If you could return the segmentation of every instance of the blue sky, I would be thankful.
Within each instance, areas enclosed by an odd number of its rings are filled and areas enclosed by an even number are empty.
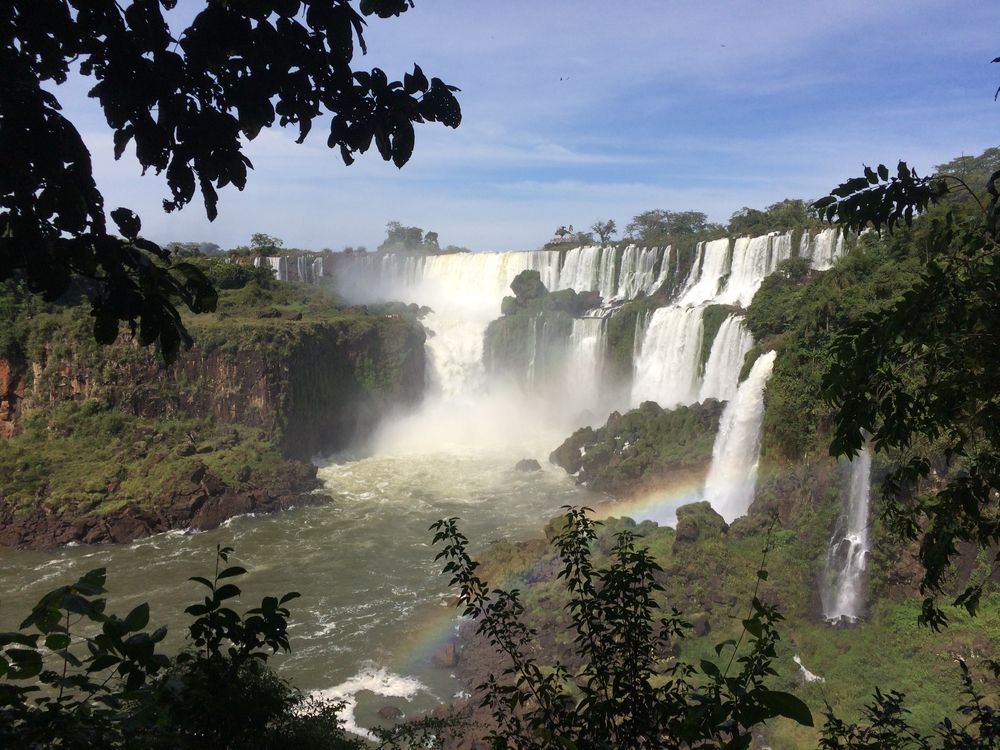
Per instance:
[[[441,242],[481,249],[530,249],[542,245],[560,223],[581,228],[610,217],[622,228],[632,216],[647,209],[700,210],[721,223],[742,206],[762,207],[786,197],[816,198],[867,164],[905,159],[922,171],[962,153],[975,154],[997,144],[999,65],[988,62],[999,53],[1000,3],[983,0],[845,0],[832,4],[803,0],[703,0],[699,2],[555,0],[548,1],[416,0],[416,8],[393,20],[371,19],[366,36],[371,52],[357,67],[381,66],[396,79],[417,61],[425,71],[459,87],[464,120],[458,131],[435,125],[419,126],[414,157],[401,171],[370,153],[346,168],[318,126],[304,145],[295,145],[293,131],[270,130],[247,146],[255,167],[245,191],[222,190],[217,221],[209,223],[199,202],[168,216],[159,208],[168,191],[162,176],[141,175],[135,159],[113,160],[110,133],[78,80],[57,92],[90,147],[109,209],[125,204],[140,213],[146,235],[157,241],[213,241],[225,247],[246,243],[253,231],[278,235],[290,246],[338,249],[346,245],[377,246],[389,219],[439,232]],[[191,15],[201,2],[180,0],[178,15]]]

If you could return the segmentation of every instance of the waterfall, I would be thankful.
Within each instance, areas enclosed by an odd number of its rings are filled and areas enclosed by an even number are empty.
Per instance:
[[[573,320],[568,353],[564,375],[566,392],[572,395],[572,403],[583,409],[597,405],[601,399],[601,374],[606,342],[605,318],[597,317],[584,317]]]
[[[712,397],[727,401],[731,421],[753,405],[752,383],[758,383],[757,403],[766,377],[758,371],[739,389],[736,380],[752,341],[739,315],[725,319],[710,347],[704,341],[703,315],[706,304],[748,305],[762,282],[792,251],[792,233],[772,234],[759,237],[699,242],[690,272],[678,278],[679,258],[672,248],[590,246],[522,252],[486,252],[427,255],[416,253],[358,253],[331,257],[330,274],[340,295],[354,304],[396,300],[429,306],[434,311],[424,317],[430,397],[462,398],[452,413],[470,412],[472,402],[507,389],[507,401],[494,412],[512,420],[526,409],[543,410],[554,421],[585,410],[593,412],[654,400],[667,409]],[[488,324],[498,316],[502,298],[510,294],[509,285],[521,271],[536,270],[549,291],[598,292],[604,299],[604,314],[627,301],[655,291],[670,281],[676,302],[637,316],[633,340],[631,384],[602,381],[605,364],[607,321],[546,315],[517,329],[527,348],[513,348],[524,356],[504,378],[488,378],[483,359],[483,340]],[[828,229],[811,239],[805,234],[799,250],[817,265],[829,264],[844,249],[841,235]],[[270,260],[280,278],[288,270],[277,257]],[[742,513],[750,498],[732,501]]]
[[[748,306],[765,278],[776,270],[779,263],[791,256],[791,232],[781,234],[772,234],[756,237],[740,237],[734,243],[731,269],[725,287],[716,300],[724,304],[737,304],[743,307]]]
[[[868,523],[870,492],[871,453],[866,445],[851,462],[847,504],[839,519],[831,540],[825,567],[823,583],[821,594],[824,616],[829,621],[839,621],[843,618],[853,622],[861,616],[864,604],[864,573],[868,552]]]
[[[773,369],[776,353],[772,351],[759,356],[746,380],[739,385],[735,397],[728,402],[722,414],[713,449],[711,465],[705,483],[704,498],[729,523],[746,513],[753,500],[756,480],[761,428],[764,411],[764,389]]]
[[[816,236],[811,238],[808,232],[803,233],[799,251],[800,256],[810,258],[813,270],[827,270],[832,267],[835,261],[844,254],[844,237],[838,228],[828,228],[819,232]]]
[[[706,364],[703,380],[696,399],[701,402],[709,397],[729,402],[736,395],[739,375],[746,355],[754,343],[752,337],[743,324],[743,317],[739,315],[730,315],[721,325],[713,343]]]
[[[719,292],[719,288],[724,276],[729,272],[729,239],[722,239],[699,243],[697,257],[678,303],[686,305],[699,304],[715,299]]]
[[[656,263],[662,259],[660,276],[664,276],[662,271],[668,267],[668,259],[670,248],[637,248],[633,245],[628,245],[622,255],[618,282],[613,298],[617,300],[625,300],[634,298],[640,293],[650,294],[655,291],[661,283],[656,273]]]
[[[692,403],[697,395],[699,375],[698,369],[703,333],[703,308],[670,306],[656,309],[652,314],[635,365],[635,377],[632,394],[632,403],[636,405],[647,400],[655,401],[665,408]]]

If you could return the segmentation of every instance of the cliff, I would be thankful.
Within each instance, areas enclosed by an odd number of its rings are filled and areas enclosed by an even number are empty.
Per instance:
[[[339,450],[369,435],[381,416],[395,409],[411,407],[421,400],[424,383],[424,333],[419,324],[401,317],[354,314],[310,320],[281,318],[222,320],[207,315],[190,326],[198,345],[181,355],[173,367],[164,368],[155,349],[140,348],[124,337],[110,347],[98,347],[89,338],[86,324],[75,311],[66,311],[38,321],[28,341],[24,359],[0,359],[0,435],[16,435],[21,417],[65,401],[96,399],[139,417],[162,418],[209,416],[220,424],[240,424],[259,428],[290,457],[307,459],[315,455]]]
[[[80,306],[54,307],[14,320],[15,339],[0,359],[0,477],[0,545],[41,548],[72,542],[125,541],[172,528],[212,528],[233,515],[272,511],[323,500],[314,467],[303,461],[363,442],[386,414],[416,406],[424,389],[424,330],[412,315],[339,308],[331,301],[318,302],[309,290],[304,299],[276,300],[283,309],[222,303],[218,314],[196,316],[186,322],[198,344],[165,368],[156,349],[139,347],[126,335],[107,348],[94,344],[86,311]]]

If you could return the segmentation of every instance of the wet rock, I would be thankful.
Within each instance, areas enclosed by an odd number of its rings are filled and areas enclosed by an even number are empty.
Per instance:
[[[515,470],[526,473],[531,472],[540,471],[541,467],[538,461],[534,459],[526,458],[518,461],[515,465]]]
[[[196,485],[200,483],[207,473],[207,466],[199,461],[188,477],[188,481]]]
[[[710,625],[708,617],[705,613],[699,613],[689,618],[689,620],[692,625],[692,631],[694,635],[699,636],[707,635],[710,631]]]
[[[434,667],[441,668],[452,668],[458,664],[458,652],[454,642],[448,642],[436,650],[431,657],[431,662]]]
[[[383,719],[389,721],[399,721],[403,716],[403,712],[398,707],[390,705],[382,706],[378,711],[378,715]]]

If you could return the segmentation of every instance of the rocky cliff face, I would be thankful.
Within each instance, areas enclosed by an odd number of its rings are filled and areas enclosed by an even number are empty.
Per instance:
[[[20,403],[24,396],[24,380],[25,370],[23,362],[19,360],[9,360],[0,358],[0,439],[12,437],[16,431],[17,415]]]
[[[384,416],[416,406],[424,391],[424,330],[411,318],[348,311],[327,315],[231,319],[216,315],[189,326],[198,344],[166,369],[155,351],[122,339],[107,348],[94,344],[86,316],[70,310],[33,320],[35,329],[15,354],[0,360],[0,440],[10,440],[0,460],[0,546],[47,548],[71,542],[121,542],[173,528],[212,528],[233,515],[268,512],[324,500],[314,467],[302,461],[364,441]]]
[[[424,333],[419,325],[398,317],[358,316],[327,320],[268,320],[192,329],[199,345],[182,354],[174,367],[164,369],[155,351],[122,341],[110,347],[96,347],[87,339],[76,340],[64,330],[35,346],[26,361],[0,360],[0,437],[16,434],[21,417],[62,401],[92,398],[111,403],[128,413],[146,417],[211,416],[220,424],[238,423],[263,429],[290,457],[305,458],[343,448],[367,436],[384,414],[418,404],[424,389]]]

